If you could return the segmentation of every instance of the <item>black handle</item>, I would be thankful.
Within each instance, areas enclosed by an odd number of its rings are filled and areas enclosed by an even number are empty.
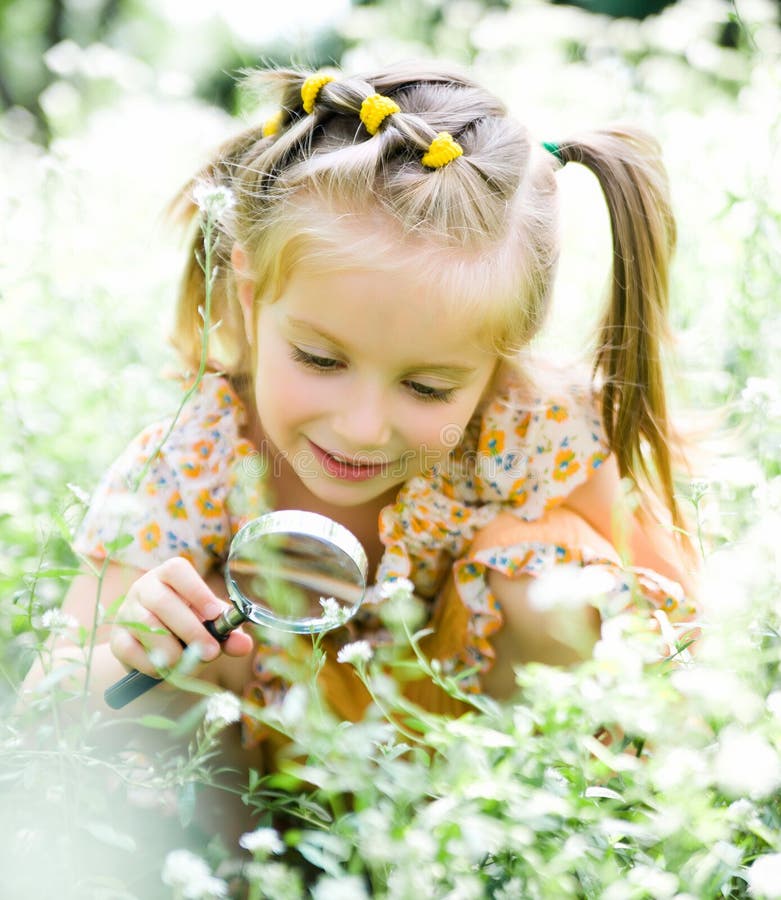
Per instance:
[[[213,620],[204,621],[203,624],[208,633],[220,643],[227,641],[231,634],[231,630],[226,630],[220,627],[222,616],[221,616]]]
[[[143,674],[137,670],[133,670],[104,691],[104,699],[108,706],[114,709],[120,709],[162,681],[163,679]],[[244,614],[236,608],[230,608],[215,619],[202,622],[205,630],[220,643],[226,642],[233,630],[246,620]]]
[[[159,683],[162,679],[147,675],[137,670],[133,670],[104,691],[104,699],[108,706],[115,710],[121,708]]]

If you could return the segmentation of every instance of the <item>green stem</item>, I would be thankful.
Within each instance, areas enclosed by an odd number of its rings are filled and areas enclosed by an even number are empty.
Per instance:
[[[137,491],[152,462],[167,442],[186,404],[198,389],[206,370],[208,360],[209,338],[211,326],[211,309],[214,274],[212,263],[213,252],[216,245],[216,240],[213,235],[214,221],[207,215],[201,227],[204,238],[204,258],[199,263],[204,273],[205,288],[201,348],[199,365],[194,382],[182,397],[178,408],[167,430],[145,463],[134,483],[134,491]]]

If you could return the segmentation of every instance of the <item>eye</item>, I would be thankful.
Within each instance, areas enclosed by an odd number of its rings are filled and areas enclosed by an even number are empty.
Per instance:
[[[341,360],[311,354],[294,345],[291,345],[291,356],[297,362],[308,368],[321,372],[337,371],[342,364]]]
[[[453,400],[456,390],[455,388],[442,389],[412,381],[406,381],[405,384],[416,397],[425,402],[449,402]]]

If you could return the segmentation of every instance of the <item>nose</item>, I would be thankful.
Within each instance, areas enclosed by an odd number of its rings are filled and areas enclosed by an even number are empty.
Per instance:
[[[365,385],[353,391],[345,391],[339,408],[334,417],[332,425],[335,434],[344,444],[340,449],[344,452],[355,453],[381,449],[387,445],[392,435],[392,430],[387,399],[380,389]]]

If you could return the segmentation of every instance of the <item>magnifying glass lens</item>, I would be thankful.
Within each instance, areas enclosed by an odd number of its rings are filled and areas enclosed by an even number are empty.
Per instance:
[[[282,511],[270,514],[246,525],[234,538],[226,568],[226,581],[231,599],[249,621],[283,630],[301,633],[322,631],[335,626],[334,618],[345,621],[355,613],[363,597],[366,581],[366,562],[364,552],[352,534],[338,524],[312,513]]]

